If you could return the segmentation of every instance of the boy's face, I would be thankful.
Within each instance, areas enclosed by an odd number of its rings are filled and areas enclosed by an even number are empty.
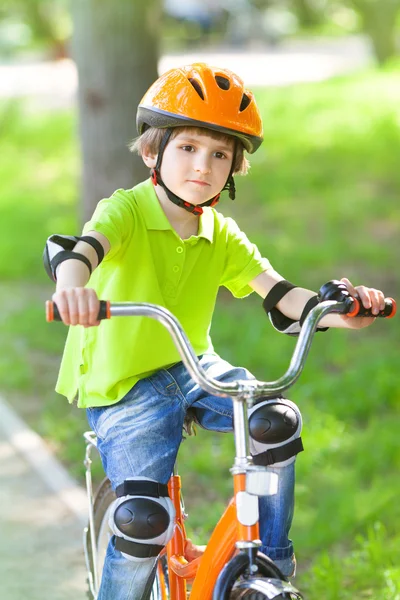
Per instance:
[[[164,152],[161,167],[161,176],[166,186],[175,194],[182,199],[195,205],[200,204],[210,199],[219,193],[225,185],[232,165],[234,146],[234,140],[215,139],[206,134],[199,133],[188,128],[178,133],[168,144]]]

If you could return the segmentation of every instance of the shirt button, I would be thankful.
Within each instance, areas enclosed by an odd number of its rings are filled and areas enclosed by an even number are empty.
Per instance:
[[[176,273],[178,273],[180,269],[179,266],[175,265],[173,268],[173,272]]]
[[[181,252],[182,254],[184,250],[183,247],[179,246],[176,248],[176,252],[180,254]]]

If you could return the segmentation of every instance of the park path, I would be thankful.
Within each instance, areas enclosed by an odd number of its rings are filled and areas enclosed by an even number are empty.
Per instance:
[[[42,441],[21,421],[4,401],[0,399],[0,598],[4,600],[84,600],[86,596],[86,577],[82,547],[82,523],[84,519],[84,493],[64,473],[62,469],[44,447]],[[70,501],[74,501],[77,510],[71,510]]]
[[[368,42],[363,36],[351,36],[337,39],[319,39],[284,42],[272,48],[242,50],[234,49],[208,49],[165,55],[160,58],[159,65],[160,73],[177,66],[194,62],[203,61],[219,66],[229,68],[241,76],[247,86],[282,86],[302,82],[320,81],[336,75],[352,72],[372,63],[372,56]],[[64,108],[75,104],[77,85],[77,72],[73,60],[66,59],[62,61],[0,64],[0,98],[10,98],[27,97],[35,108]]]

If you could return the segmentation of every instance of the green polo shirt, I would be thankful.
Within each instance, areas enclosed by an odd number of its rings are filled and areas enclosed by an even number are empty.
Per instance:
[[[110,198],[100,201],[92,218],[85,226],[84,232],[95,230],[106,236],[110,243],[110,250],[99,267],[93,272],[88,285],[96,290],[99,298],[116,302],[145,302],[163,306],[170,310],[182,325],[197,355],[214,352],[210,336],[211,323],[219,286],[226,286],[235,297],[241,298],[253,292],[248,283],[271,266],[268,260],[264,259],[231,218],[226,218],[213,208],[206,208],[200,218],[198,235],[182,240],[170,224],[159,202],[150,179],[129,190],[117,190]],[[182,360],[168,333],[159,322],[147,317],[115,317],[91,328],[70,327],[56,389],[72,402],[78,391],[78,407],[110,405],[119,401],[139,379]]]

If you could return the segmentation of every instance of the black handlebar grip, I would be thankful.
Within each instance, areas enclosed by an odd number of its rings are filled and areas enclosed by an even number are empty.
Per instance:
[[[392,298],[385,298],[385,308],[377,314],[373,314],[370,309],[366,309],[361,303],[358,298],[352,298],[352,303],[349,312],[347,312],[347,316],[352,317],[358,316],[360,317],[389,318],[393,318],[397,311],[396,301]]]
[[[61,318],[58,309],[56,305],[53,301],[46,301],[46,320],[49,322],[57,321],[61,321]],[[111,317],[110,310],[110,302],[100,300],[100,307],[98,316],[98,320],[108,319]]]

